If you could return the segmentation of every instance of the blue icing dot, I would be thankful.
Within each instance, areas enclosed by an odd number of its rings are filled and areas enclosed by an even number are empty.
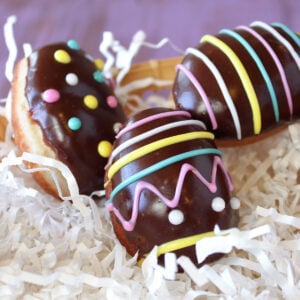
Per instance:
[[[80,129],[82,124],[80,119],[76,117],[73,117],[69,119],[68,122],[68,126],[71,130],[75,131]]]
[[[101,71],[98,70],[94,72],[93,75],[94,78],[97,82],[102,83],[104,82],[104,77]]]
[[[69,40],[67,43],[68,47],[74,50],[78,50],[80,49],[80,45],[79,44],[76,40]]]

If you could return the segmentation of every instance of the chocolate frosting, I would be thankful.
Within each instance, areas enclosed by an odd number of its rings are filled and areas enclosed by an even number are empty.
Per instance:
[[[188,49],[182,63],[178,66],[178,70],[173,87],[174,100],[178,108],[187,110],[196,118],[204,121],[209,130],[213,130],[218,139],[240,139],[254,135],[273,128],[285,122],[289,122],[300,117],[300,37],[282,24],[276,23],[269,25],[262,22],[253,22],[250,27],[240,26],[233,30],[222,30],[215,36],[205,35],[196,47]]]
[[[27,78],[26,94],[32,119],[41,126],[44,137],[44,142],[56,152],[58,158],[70,168],[77,180],[81,193],[88,194],[96,190],[103,189],[103,183],[104,169],[116,131],[119,123],[125,121],[125,115],[115,96],[111,83],[105,78],[92,59],[81,49],[76,41],[70,41],[66,43],[59,43],[46,46],[32,53],[28,59],[29,68]]]
[[[121,130],[116,139],[106,174],[107,207],[111,213],[111,217],[116,235],[132,256],[138,251],[140,258],[149,253],[155,245],[160,245],[180,238],[187,237],[213,231],[216,224],[222,229],[237,226],[237,211],[230,206],[232,185],[230,178],[221,160],[221,153],[215,146],[212,134],[206,132],[201,122],[191,119],[189,113],[182,111],[175,111],[163,108],[151,108],[136,114],[129,119],[127,125]],[[176,256],[187,255],[197,264],[195,252],[195,245],[175,250]],[[225,205],[219,212],[211,207],[213,202]],[[185,141],[187,135],[205,134],[201,137],[195,137]],[[155,166],[159,166],[152,173],[142,174]],[[163,255],[158,258],[163,265]],[[162,140],[166,141],[166,145],[162,146]],[[187,156],[192,153],[198,153],[197,155]],[[167,164],[171,159],[175,159],[172,163]],[[116,167],[122,162],[121,168]],[[176,160],[180,155],[182,159]],[[148,153],[141,154],[144,150]],[[129,158],[135,156],[133,160]],[[125,186],[120,188],[120,184]]]

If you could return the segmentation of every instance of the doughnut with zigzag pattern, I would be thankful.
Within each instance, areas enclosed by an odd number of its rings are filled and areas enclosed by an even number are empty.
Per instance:
[[[204,124],[200,121],[192,120],[188,112],[163,108],[152,108],[133,115],[123,129],[118,133],[106,171],[106,180],[105,184],[107,197],[106,205],[110,213],[115,232],[120,241],[132,256],[138,251],[140,259],[149,253],[155,245],[159,246],[159,261],[163,265],[163,254],[168,252],[169,247],[178,255],[187,255],[197,264],[194,244],[201,238],[213,235],[215,225],[219,226],[222,230],[237,226],[237,199],[231,198],[231,193],[233,185],[221,158],[222,152],[215,147],[213,134],[205,130]]]

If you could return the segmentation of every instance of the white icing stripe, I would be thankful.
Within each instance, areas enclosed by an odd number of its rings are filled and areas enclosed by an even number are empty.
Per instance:
[[[130,124],[128,124],[122,129],[119,132],[116,136],[116,138],[119,138],[124,134],[140,126],[149,122],[151,122],[158,119],[163,118],[177,116],[184,116],[190,118],[191,116],[189,112],[181,110],[176,110],[172,111],[168,111],[149,116],[142,119],[134,122]]]
[[[289,28],[283,24],[278,22],[275,22],[271,24],[272,26],[277,27],[284,31],[287,35],[289,35],[290,38],[296,43],[299,48],[300,46],[300,39],[298,35],[293,31]]]
[[[134,137],[125,141],[125,142],[121,144],[112,152],[107,165],[109,165],[115,157],[117,155],[122,151],[134,144],[161,132],[178,127],[183,126],[193,125],[202,126],[201,130],[206,128],[205,124],[201,121],[197,120],[183,120],[181,121],[173,122],[166,125],[161,126],[148,131]]]
[[[263,22],[259,21],[256,21],[250,24],[251,27],[255,26],[260,27],[269,32],[270,33],[284,45],[291,55],[295,61],[297,65],[299,70],[300,70],[300,58],[299,56],[293,47],[289,42],[289,41],[282,36],[278,31],[269,25]]]
[[[275,52],[266,40],[257,32],[251,28],[246,26],[238,26],[237,29],[245,30],[246,31],[251,34],[262,43],[265,48],[271,56],[275,63],[281,78],[286,96],[289,108],[290,114],[291,116],[293,113],[293,103],[291,93],[289,86],[283,66]]]
[[[194,48],[188,48],[185,52],[191,54],[202,60],[211,71],[214,76],[215,77],[224,97],[225,100],[230,112],[235,126],[237,137],[239,139],[241,139],[241,127],[239,118],[234,103],[226,85],[222,76],[217,68],[214,64],[205,54]]]

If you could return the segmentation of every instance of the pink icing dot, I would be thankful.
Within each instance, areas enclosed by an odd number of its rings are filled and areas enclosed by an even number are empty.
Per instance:
[[[49,89],[45,90],[42,94],[42,98],[45,102],[49,103],[53,103],[59,100],[60,96],[60,93],[55,89]]]
[[[112,96],[108,96],[106,100],[107,103],[109,107],[113,108],[117,107],[118,103],[117,99],[115,98],[117,97],[115,97],[111,95]]]

